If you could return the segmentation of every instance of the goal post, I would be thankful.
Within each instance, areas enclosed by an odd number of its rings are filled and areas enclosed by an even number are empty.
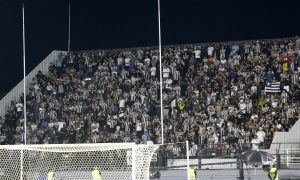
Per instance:
[[[55,174],[55,179],[72,180],[92,180],[91,172],[96,166],[101,173],[102,180],[147,180],[149,177],[149,171],[151,159],[153,154],[158,147],[157,145],[137,145],[133,143],[100,143],[98,144],[67,144],[35,145],[8,145],[0,146],[0,179],[3,180],[19,179],[24,180],[38,180],[46,177],[47,173],[52,170]]]

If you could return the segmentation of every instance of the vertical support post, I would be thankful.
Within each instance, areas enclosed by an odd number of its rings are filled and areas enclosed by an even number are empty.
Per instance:
[[[189,143],[187,139],[186,144],[186,149],[187,163],[187,180],[189,180],[190,179],[189,174],[190,165],[189,156]]]
[[[68,53],[70,50],[70,40],[71,26],[71,0],[69,0],[69,12],[68,10],[69,14],[69,17],[68,22],[69,20],[68,25]]]
[[[24,1],[22,4],[22,20],[23,36],[23,85],[24,97],[23,101],[24,119],[24,127],[23,125],[24,131],[24,143],[26,146],[27,140],[27,126],[26,107],[27,107],[26,104],[26,69],[25,52],[25,20],[24,5]]]
[[[239,153],[237,164],[238,162],[239,168],[239,180],[244,180],[244,172],[243,165],[243,161]]]
[[[136,180],[136,167],[137,169],[136,162],[137,164],[136,159],[136,145],[133,145],[132,148],[132,180]]]
[[[279,149],[276,149],[276,157],[277,169],[281,169],[281,160],[280,157],[281,159]]]
[[[158,18],[159,34],[159,60],[160,64],[159,62],[160,68],[160,108],[161,114],[160,112],[161,124],[161,135],[162,141],[161,139],[161,144],[164,144],[164,126],[163,122],[164,124],[163,109],[163,99],[162,95],[163,89],[163,79],[162,75],[163,77],[162,68],[162,61],[161,44],[161,30],[160,13],[160,0],[158,0]]]
[[[22,147],[20,154],[20,180],[23,180],[23,152],[24,154],[23,150],[24,151]]]
[[[286,165],[288,168],[289,164],[289,149],[286,149]]]

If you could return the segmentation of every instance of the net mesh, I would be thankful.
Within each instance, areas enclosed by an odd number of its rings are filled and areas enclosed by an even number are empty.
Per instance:
[[[53,145],[49,146],[45,145],[37,146],[38,145],[20,146],[0,146],[0,155],[1,159],[0,164],[0,179],[4,180],[21,179],[21,177],[25,180],[39,180],[45,178],[48,172],[51,171],[55,172],[55,179],[64,180],[83,180],[92,179],[91,173],[95,166],[101,171],[102,180],[110,179],[113,180],[144,180],[148,179],[149,175],[150,162],[153,154],[157,147],[152,145],[117,144],[99,144],[89,145]]]

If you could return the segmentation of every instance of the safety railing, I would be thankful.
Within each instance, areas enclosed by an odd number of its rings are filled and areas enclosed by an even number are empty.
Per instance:
[[[281,149],[279,152],[281,156],[281,164],[286,165],[286,167],[291,167],[295,166],[300,165],[300,148],[292,148],[290,149]]]

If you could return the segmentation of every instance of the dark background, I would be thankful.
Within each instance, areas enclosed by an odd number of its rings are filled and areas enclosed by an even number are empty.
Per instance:
[[[251,0],[229,1],[179,0],[161,0],[161,17],[162,45],[193,43],[272,38],[296,36],[300,31],[299,1],[259,1]],[[157,0],[72,0],[71,11],[71,50],[121,48],[147,46],[158,46],[158,29]],[[27,74],[53,50],[67,50],[68,26],[68,0],[25,0],[26,52]],[[23,78],[22,41],[22,9],[21,0],[0,0],[0,75],[0,97],[13,88]]]

